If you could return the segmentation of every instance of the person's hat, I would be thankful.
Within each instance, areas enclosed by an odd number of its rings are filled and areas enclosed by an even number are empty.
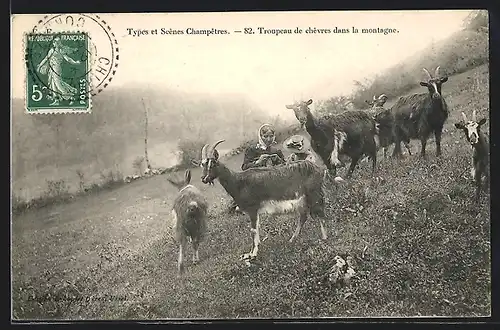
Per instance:
[[[283,145],[284,149],[292,153],[305,153],[309,151],[310,149],[310,143],[308,139],[302,135],[294,135],[284,140]]]

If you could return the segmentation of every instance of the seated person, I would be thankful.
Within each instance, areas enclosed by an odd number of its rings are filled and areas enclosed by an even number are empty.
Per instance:
[[[258,167],[269,167],[285,163],[285,158],[282,151],[272,145],[276,143],[275,139],[276,137],[274,128],[269,124],[263,124],[258,131],[258,144],[249,147],[245,150],[244,159],[240,169],[245,170]],[[230,211],[238,211],[239,209],[233,200],[230,206]]]
[[[241,168],[243,170],[255,167],[263,167],[279,165],[285,162],[285,159],[282,151],[272,146],[275,142],[275,130],[270,124],[264,124],[259,128],[258,135],[259,141],[257,145],[248,147],[245,151],[244,159]]]
[[[301,135],[293,135],[285,140],[283,143],[283,149],[292,153],[286,158],[286,162],[289,163],[294,161],[303,160],[307,160],[315,163],[316,159],[311,149],[309,140],[305,137]]]

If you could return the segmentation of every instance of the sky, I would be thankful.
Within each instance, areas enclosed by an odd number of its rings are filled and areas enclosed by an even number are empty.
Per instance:
[[[269,113],[285,113],[284,105],[300,99],[320,99],[351,92],[354,80],[363,80],[394,65],[424,48],[430,43],[444,39],[459,29],[469,11],[459,10],[422,11],[297,12],[209,13],[99,14],[109,25],[116,36],[120,50],[120,61],[114,78],[107,89],[119,88],[123,85],[183,90],[214,94],[223,93],[240,93],[250,98]],[[12,19],[11,41],[12,93],[14,97],[24,97],[24,77],[22,35],[34,26],[44,15],[15,15]],[[140,29],[205,29],[212,28],[229,30],[229,35],[151,35],[135,37],[128,34],[127,28]],[[259,34],[258,27],[269,29],[303,29],[303,34]],[[351,33],[306,34],[307,27],[320,29],[349,28]],[[398,33],[388,34],[361,34],[362,28],[379,28],[397,29]],[[256,33],[252,35],[233,32],[251,26]],[[353,25],[360,33],[352,33]]]

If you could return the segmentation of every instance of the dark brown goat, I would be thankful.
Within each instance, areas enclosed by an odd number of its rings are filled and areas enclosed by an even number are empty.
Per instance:
[[[395,124],[394,116],[391,110],[392,109],[378,108],[374,114],[374,119],[376,123],[377,127],[378,147],[383,149],[384,158],[387,158],[387,150],[389,146],[395,142],[395,136],[394,132]],[[410,140],[408,139],[403,141],[405,147],[411,156],[411,151]]]
[[[482,178],[489,179],[489,143],[487,137],[480,129],[482,125],[486,123],[486,119],[483,118],[477,121],[476,116],[476,112],[474,109],[472,119],[470,122],[462,111],[463,121],[454,124],[456,128],[463,130],[467,140],[472,147],[471,176],[475,183],[476,187],[476,193],[475,198],[477,202],[480,197],[480,193],[482,185]]]
[[[220,140],[214,146],[205,145],[202,150],[202,182],[211,185],[216,178],[226,191],[234,200],[241,210],[249,215],[250,219],[253,245],[251,251],[241,256],[242,261],[256,258],[260,242],[260,214],[276,214],[290,212],[297,210],[301,216],[296,219],[297,226],[289,241],[293,242],[298,235],[309,214],[315,220],[319,222],[322,239],[327,239],[327,233],[324,226],[324,194],[322,189],[323,177],[323,171],[316,165],[308,161],[301,161],[269,167],[251,168],[241,172],[234,172],[219,160],[216,146],[224,141]]]
[[[313,103],[312,98],[306,102],[297,102],[291,105],[286,105],[286,109],[292,109],[298,121],[303,125],[310,136],[312,149],[320,156],[324,164],[333,175],[336,175],[336,168],[343,165],[338,156],[347,156],[351,158],[351,163],[346,176],[350,178],[359,160],[365,155],[369,156],[372,160],[372,173],[374,173],[376,168],[376,146],[375,137],[376,131],[375,122],[366,111],[356,110],[346,111],[339,114],[326,116],[319,118],[314,118],[308,106]]]
[[[441,94],[441,87],[448,79],[448,77],[439,77],[439,66],[435,69],[434,78],[424,67],[424,71],[428,77],[428,81],[421,81],[420,85],[428,88],[428,93],[415,94],[407,96],[400,97],[391,109],[395,120],[395,146],[393,156],[401,157],[401,141],[408,141],[411,139],[420,139],[421,143],[421,156],[426,158],[426,145],[429,137],[433,133],[435,137],[436,149],[436,155],[441,157],[441,137],[444,124],[449,115],[447,103]]]

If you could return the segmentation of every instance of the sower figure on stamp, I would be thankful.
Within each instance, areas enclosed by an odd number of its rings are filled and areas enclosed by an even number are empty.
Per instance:
[[[75,99],[75,94],[77,94],[77,89],[63,80],[62,75],[62,66],[64,62],[72,64],[80,64],[80,61],[73,59],[67,55],[72,53],[77,49],[63,45],[59,36],[56,36],[53,40],[52,46],[43,60],[37,65],[37,70],[40,74],[47,75],[48,88],[52,94],[46,96],[54,101],[49,105],[55,105],[59,104],[60,100],[69,100],[71,105]]]
[[[244,159],[241,168],[243,170],[258,167],[269,167],[285,163],[285,158],[281,150],[273,146],[276,142],[276,137],[275,130],[271,124],[262,124],[258,131],[258,141],[257,145],[250,146],[245,150]],[[229,210],[230,212],[238,210],[237,204],[232,200]]]
[[[316,163],[316,158],[313,153],[310,146],[310,141],[305,137],[301,135],[293,135],[285,140],[283,143],[283,148],[291,153],[286,159],[287,164],[294,161],[307,160]]]

